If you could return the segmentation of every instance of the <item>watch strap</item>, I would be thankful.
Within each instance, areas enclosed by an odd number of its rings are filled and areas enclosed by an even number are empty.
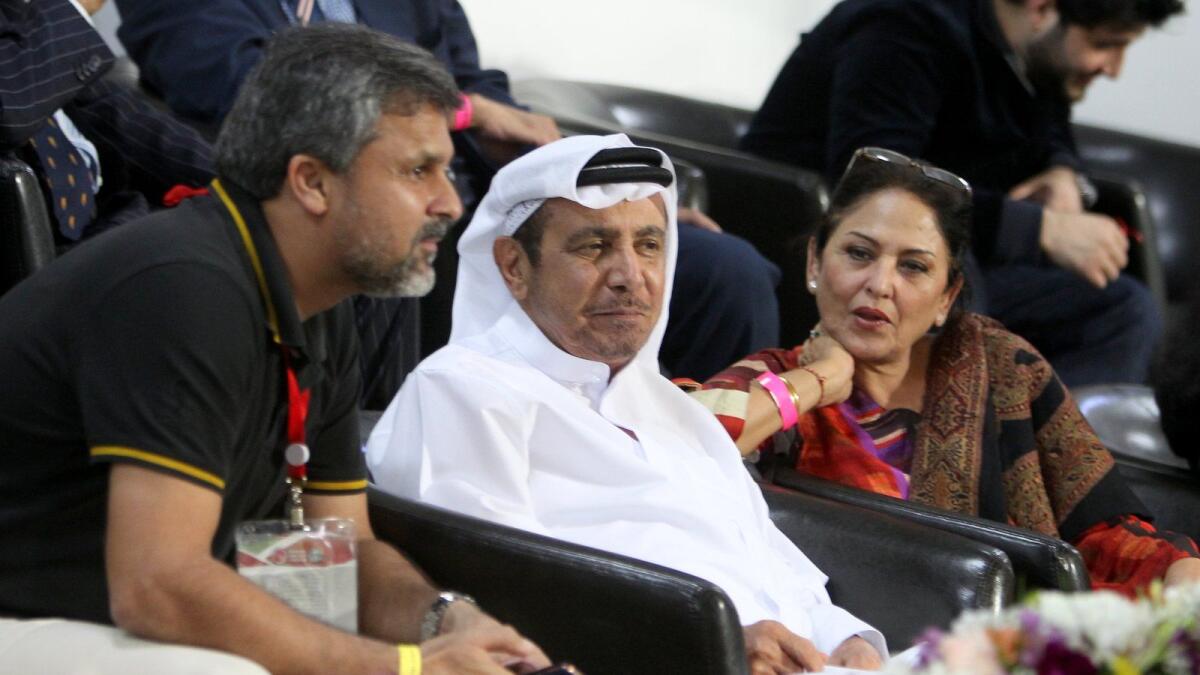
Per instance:
[[[478,606],[476,601],[471,596],[453,591],[444,591],[439,594],[423,617],[420,626],[420,641],[424,642],[440,634],[442,624],[445,614],[454,602],[466,602],[474,606]]]

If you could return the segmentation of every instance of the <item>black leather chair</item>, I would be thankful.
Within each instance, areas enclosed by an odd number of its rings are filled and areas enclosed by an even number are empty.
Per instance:
[[[1182,304],[1196,288],[1197,278],[1194,261],[1200,256],[1200,192],[1197,188],[1197,177],[1200,173],[1200,149],[1123,132],[1086,125],[1074,125],[1079,152],[1090,172],[1100,176],[1117,176],[1126,181],[1134,179],[1144,195],[1144,207],[1155,228],[1155,245],[1165,283],[1168,324],[1182,314]]]
[[[603,121],[607,125],[686,140],[705,145],[736,150],[740,138],[748,128],[753,111],[679,96],[626,86],[542,78],[518,81],[512,87],[517,100],[539,109],[566,113]]]
[[[656,674],[678,672],[719,675],[747,673],[742,636],[736,611],[725,593],[709,582],[670,569],[488,523],[372,490],[369,494],[372,526],[378,538],[393,543],[441,585],[470,593],[489,611],[539,643],[552,659],[570,661],[588,673]]]
[[[50,263],[56,256],[53,229],[38,179],[28,164],[16,158],[0,158],[0,293],[4,292],[23,279]]]
[[[1188,470],[1115,452],[1114,456],[1118,470],[1135,494],[1149,510],[1157,527],[1190,536],[1195,541],[1200,543],[1200,480]]]
[[[1097,189],[1098,199],[1090,210],[1119,219],[1137,233],[1129,241],[1128,263],[1125,272],[1143,281],[1149,288],[1164,315],[1168,310],[1168,298],[1166,280],[1161,258],[1161,251],[1157,229],[1144,190],[1135,178],[1101,170],[1092,170],[1087,174]]]
[[[470,592],[499,619],[514,624],[556,658],[570,660],[589,673],[745,673],[742,638],[737,616],[725,593],[705,581],[661,567],[489,523],[371,490],[370,495],[372,525],[378,537],[397,545],[440,585]],[[833,600],[879,628],[894,649],[903,649],[929,625],[945,626],[963,610],[981,608],[997,611],[1013,597],[1013,572],[1006,555],[992,547],[860,509],[803,494],[770,490],[766,492],[774,522],[832,577],[828,586]]]
[[[1081,556],[1073,546],[1059,539],[982,518],[960,515],[940,509],[847,487],[785,469],[776,471],[771,478],[775,484],[789,489],[862,508],[964,537],[996,548],[1008,555],[1016,574],[1018,589],[1043,588],[1071,591],[1086,590],[1090,587],[1088,575]]]
[[[830,577],[827,588],[833,601],[878,628],[886,637],[893,652],[906,648],[930,626],[946,627],[965,609],[1001,610],[1013,597],[1015,578],[1011,558],[996,546],[874,510],[812,494],[765,485],[764,492],[774,524]]]
[[[1143,385],[1114,384],[1079,387],[1072,389],[1071,393],[1080,410],[1103,444],[1117,456],[1187,470],[1187,460],[1171,452],[1160,425],[1160,414],[1152,389]]]
[[[1084,415],[1106,447],[1112,452],[1122,476],[1155,517],[1155,523],[1158,527],[1186,534],[1200,542],[1200,477],[1190,471],[1187,461],[1172,452],[1162,432],[1158,407],[1151,388],[1139,385],[1097,385],[1072,389],[1072,394]]]

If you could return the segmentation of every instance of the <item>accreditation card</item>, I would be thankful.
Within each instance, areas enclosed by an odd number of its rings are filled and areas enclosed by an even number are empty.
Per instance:
[[[287,520],[248,521],[240,525],[236,533],[237,567],[240,574],[303,614],[350,633],[357,633],[357,570],[355,525],[349,518],[306,519],[304,529],[293,528]]]

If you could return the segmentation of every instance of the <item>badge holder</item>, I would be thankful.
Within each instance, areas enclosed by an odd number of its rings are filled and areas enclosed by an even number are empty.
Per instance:
[[[353,520],[337,518],[305,519],[302,497],[307,478],[306,469],[310,453],[305,441],[304,426],[310,391],[301,392],[285,351],[285,362],[288,384],[288,445],[284,454],[288,465],[287,478],[286,518],[244,522],[236,529],[237,568],[241,575],[305,615],[351,633],[357,633],[357,583],[356,530]]]

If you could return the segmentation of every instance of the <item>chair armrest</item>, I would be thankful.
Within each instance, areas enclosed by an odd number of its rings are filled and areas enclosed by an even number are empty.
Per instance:
[[[371,488],[368,493],[372,528],[378,539],[391,543],[423,569],[439,586],[471,593],[487,611],[537,642],[554,660],[569,660],[587,673],[641,673],[657,675],[668,672],[742,674],[747,672],[740,624],[733,604],[720,588],[704,580],[660,566],[510,528],[396,497]]]
[[[762,488],[776,526],[830,577],[826,587],[835,603],[876,627],[885,635],[893,652],[907,647],[930,626],[947,627],[961,612],[972,608],[998,611],[1013,598],[1014,574],[1006,554],[994,547],[867,509],[773,486]]]
[[[1101,172],[1089,173],[1089,178],[1097,188],[1098,199],[1092,210],[1122,220],[1142,237],[1140,241],[1131,237],[1126,272],[1142,280],[1148,286],[1160,309],[1165,314],[1167,303],[1166,277],[1159,253],[1158,240],[1154,219],[1149,208],[1144,190],[1137,181],[1117,174]]]
[[[772,477],[775,484],[809,494],[860,507],[962,536],[994,547],[1007,554],[1020,581],[1034,587],[1074,591],[1090,589],[1089,578],[1081,556],[1075,548],[1062,540],[1025,529],[981,518],[963,515],[928,506],[847,487],[790,470],[780,470]]]
[[[1194,541],[1200,542],[1200,485],[1200,480],[1189,470],[1119,453],[1113,452],[1119,474],[1129,487],[1150,512],[1156,528],[1190,536]]]
[[[18,158],[0,158],[0,293],[49,264],[56,256],[53,229],[38,179],[31,167]]]

